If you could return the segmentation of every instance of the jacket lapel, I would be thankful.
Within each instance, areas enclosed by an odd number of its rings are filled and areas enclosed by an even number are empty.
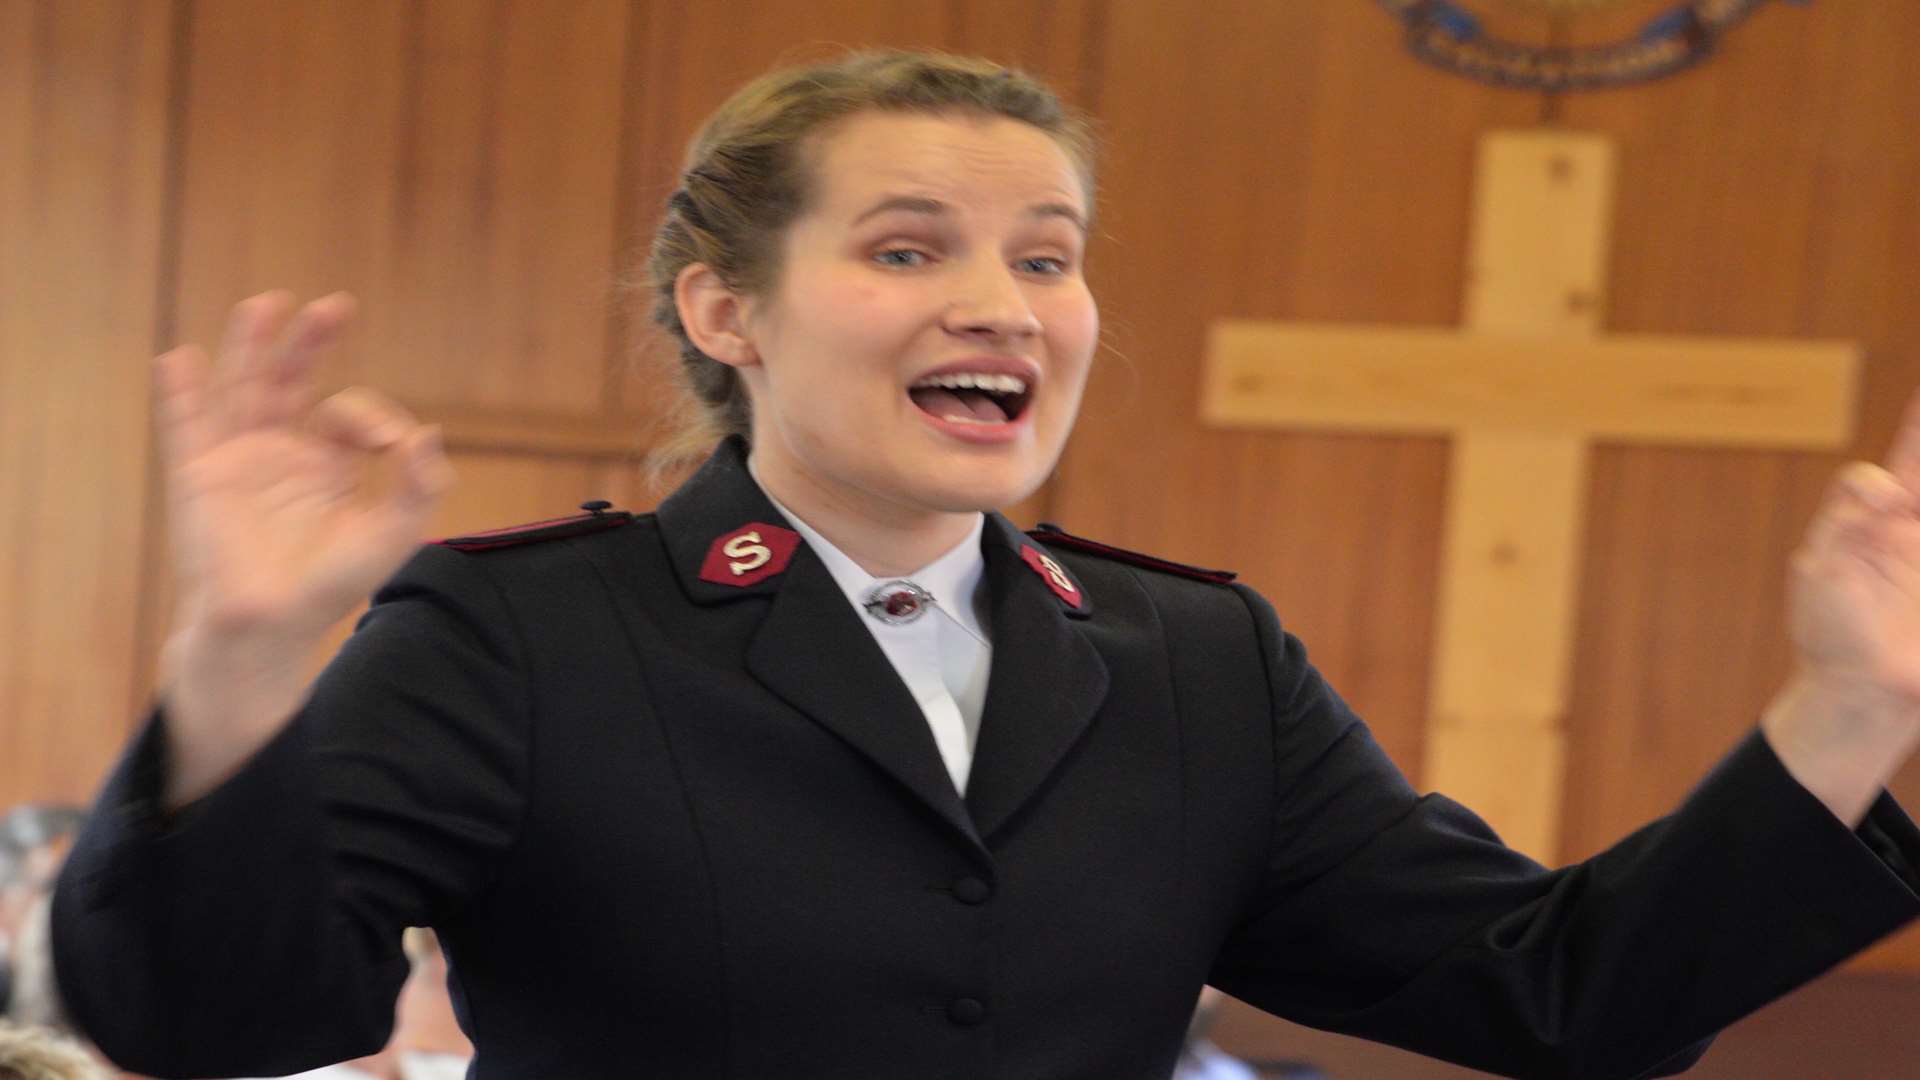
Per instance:
[[[747,670],[768,689],[861,752],[977,846],[981,844],[942,760],[922,711],[820,560],[809,549],[798,554],[747,652]]]
[[[1075,581],[1062,588],[1050,587],[1045,574],[1049,571],[1071,578],[1057,562],[1037,558],[1045,553],[1001,515],[989,515],[985,541],[993,649],[988,691],[966,802],[979,835],[988,841],[1034,796],[1086,730],[1108,692],[1108,670],[1082,628],[1092,605]]]
[[[746,471],[746,445],[737,438],[726,440],[702,469],[659,507],[658,515],[672,561],[688,598],[704,606],[728,604],[755,597],[768,604],[766,615],[751,637],[745,655],[746,670],[768,690],[868,758],[984,854],[984,847],[948,774],[920,708],[819,558],[802,543],[779,573],[771,575],[714,573],[714,545],[749,524],[762,523],[781,530],[789,526]]]

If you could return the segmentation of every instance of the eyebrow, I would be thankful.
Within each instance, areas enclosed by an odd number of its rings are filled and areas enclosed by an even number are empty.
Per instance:
[[[855,225],[869,218],[890,211],[902,211],[933,216],[945,216],[950,210],[949,205],[931,197],[919,196],[896,195],[886,197],[853,219]],[[1084,233],[1088,230],[1082,212],[1069,204],[1058,202],[1034,204],[1026,210],[1026,216],[1041,218],[1057,217],[1066,219]]]

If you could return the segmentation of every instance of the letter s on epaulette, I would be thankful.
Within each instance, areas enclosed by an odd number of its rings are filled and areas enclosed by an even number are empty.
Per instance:
[[[1051,523],[1042,522],[1027,534],[1045,544],[1083,552],[1131,565],[1159,571],[1177,576],[1218,584],[1230,583],[1238,577],[1234,571],[1201,568],[1115,547],[1068,533]]]
[[[525,545],[550,540],[598,532],[624,525],[632,520],[633,514],[625,511],[610,511],[611,504],[603,500],[593,500],[580,505],[588,513],[432,541],[437,545],[470,552]]]

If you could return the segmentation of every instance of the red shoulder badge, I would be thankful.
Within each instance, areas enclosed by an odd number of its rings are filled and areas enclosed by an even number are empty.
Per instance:
[[[555,539],[598,532],[625,525],[633,519],[631,512],[610,510],[611,504],[603,500],[594,500],[580,505],[587,513],[432,541],[435,544],[469,552],[519,546]]]
[[[1032,545],[1023,545],[1020,552],[1021,558],[1042,580],[1069,610],[1084,615],[1091,610],[1083,588],[1059,562]]]
[[[1215,584],[1226,584],[1237,579],[1237,572],[1201,568],[1115,547],[1070,534],[1049,523],[1042,523],[1035,529],[1030,531],[1029,535],[1046,544],[1087,553],[1130,565]]]
[[[714,539],[701,566],[700,579],[715,584],[744,588],[784,572],[802,541],[798,532],[762,522],[751,522]]]

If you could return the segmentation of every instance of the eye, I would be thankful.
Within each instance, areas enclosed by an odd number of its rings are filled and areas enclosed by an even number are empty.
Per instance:
[[[1049,276],[1058,276],[1068,273],[1069,265],[1066,260],[1055,257],[1034,257],[1021,260],[1016,264],[1024,271]]]
[[[926,253],[916,249],[904,247],[893,247],[876,252],[872,257],[874,261],[884,266],[899,268],[912,268],[925,265],[929,257]]]

